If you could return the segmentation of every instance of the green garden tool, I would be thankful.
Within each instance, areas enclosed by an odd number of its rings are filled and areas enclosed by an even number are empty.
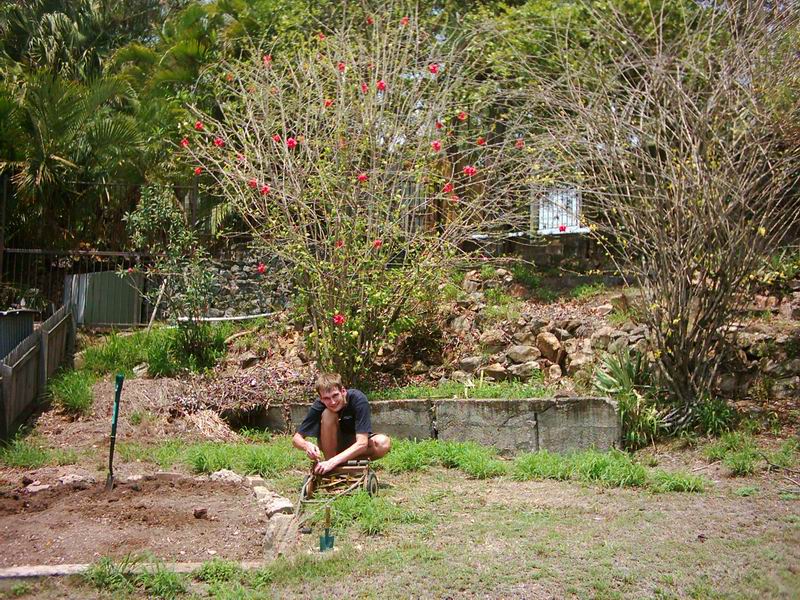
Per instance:
[[[325,510],[325,531],[324,535],[320,536],[320,551],[323,552],[327,550],[332,550],[334,546],[334,537],[330,533],[330,506],[327,506]]]
[[[116,374],[115,396],[110,443],[109,466],[109,471],[106,483],[106,491],[111,491],[113,488],[113,461],[119,410],[119,407],[124,376],[123,374]]]

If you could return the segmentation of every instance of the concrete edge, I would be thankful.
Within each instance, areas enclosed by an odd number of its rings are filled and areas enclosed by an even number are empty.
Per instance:
[[[26,565],[14,567],[0,568],[0,580],[46,577],[79,575],[90,569],[94,563],[82,563],[78,564],[44,565]],[[180,574],[188,574],[203,566],[204,562],[189,562],[183,563],[165,562],[163,563],[141,563],[132,567],[133,573],[139,573],[158,568],[164,568]],[[244,570],[252,570],[262,568],[268,565],[269,561],[243,561],[238,563]],[[210,560],[217,557],[209,557]]]

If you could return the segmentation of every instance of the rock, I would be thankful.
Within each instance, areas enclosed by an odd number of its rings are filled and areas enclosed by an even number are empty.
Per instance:
[[[250,367],[259,362],[260,359],[258,355],[253,352],[246,352],[240,356],[239,360],[239,364],[240,368],[245,369]]]
[[[573,338],[573,336],[570,332],[565,329],[561,328],[554,328],[553,333],[559,341],[564,342]]]
[[[546,373],[546,380],[549,382],[554,382],[559,380],[562,376],[562,372],[561,367],[557,364],[552,364],[548,369]]]
[[[515,378],[523,380],[527,380],[540,371],[538,363],[534,361],[531,361],[513,365],[508,368],[508,373]]]
[[[593,362],[593,358],[591,354],[586,354],[580,353],[570,357],[569,364],[567,371],[568,375],[572,376],[585,369],[592,366]]]
[[[84,350],[75,354],[73,360],[73,366],[74,370],[82,370],[85,366],[85,355]]]
[[[148,374],[148,363],[142,363],[137,365],[133,368],[133,372],[136,377],[141,378],[146,378]]]
[[[737,375],[730,373],[724,373],[720,375],[718,386],[720,393],[726,396],[731,396],[735,395],[739,387]]]
[[[490,377],[497,381],[505,379],[508,373],[501,363],[494,363],[480,369],[480,371],[484,377]]]
[[[480,356],[468,356],[470,357],[465,357],[459,360],[459,369],[467,373],[473,372],[480,366],[484,359]]]
[[[505,335],[503,331],[498,329],[493,329],[485,332],[480,336],[479,341],[480,345],[488,350],[493,351],[498,350],[505,346]]]
[[[609,353],[616,354],[621,351],[622,351],[628,347],[628,341],[626,337],[619,337],[612,340],[609,344],[607,350]]]
[[[411,373],[416,374],[424,374],[429,371],[429,367],[421,360],[417,360],[410,368]]]
[[[593,333],[590,338],[591,342],[591,348],[595,350],[606,350],[611,340],[611,337],[614,332],[613,328],[605,326]]]
[[[481,285],[481,280],[478,271],[473,270],[466,273],[462,284],[462,289],[468,293],[478,291]]]
[[[787,297],[784,298],[779,307],[779,311],[780,315],[787,319],[800,320],[800,293],[794,292],[791,298]]]
[[[787,372],[795,375],[800,374],[800,358],[796,358],[789,361],[785,364],[785,368]]]
[[[61,485],[71,485],[80,489],[85,489],[96,483],[96,479],[90,475],[72,474],[68,474],[59,478],[58,480]]]
[[[210,481],[215,481],[238,484],[243,482],[244,478],[236,473],[227,469],[223,469],[210,474]]]
[[[217,308],[209,308],[208,312],[207,313],[208,317],[214,318],[218,318],[224,316],[224,312],[221,310]]]
[[[202,519],[207,518],[208,509],[204,507],[195,507],[193,510],[193,515],[195,519]]]
[[[265,509],[269,518],[279,513],[286,514],[292,514],[294,510],[292,502],[267,488],[262,486],[255,486],[253,490],[258,503]]]
[[[299,534],[297,520],[293,515],[277,514],[268,520],[266,529],[263,548],[265,555],[268,560],[274,559],[281,555],[288,554],[297,542]]]
[[[614,308],[611,304],[603,304],[593,309],[596,314],[600,316],[606,316],[613,312]]]
[[[466,315],[461,315],[456,317],[451,321],[449,325],[449,329],[454,333],[459,334],[463,334],[469,332],[471,328],[471,324],[470,321]]]
[[[541,353],[542,356],[553,362],[559,362],[559,355],[562,348],[560,341],[551,332],[541,332],[537,337],[537,347]]]
[[[643,355],[647,353],[648,349],[648,344],[646,339],[642,338],[637,341],[631,345],[631,350],[639,354]]]
[[[536,336],[537,334],[528,328],[517,330],[513,335],[512,338],[516,343],[520,345],[524,345],[535,346],[536,342]]]
[[[34,493],[45,490],[49,489],[51,486],[48,484],[41,484],[38,482],[33,482],[24,488],[26,492],[30,493]]]
[[[771,398],[779,400],[785,400],[796,399],[800,393],[800,376],[794,376],[775,380],[772,387]]]
[[[450,378],[454,381],[459,383],[463,383],[470,379],[470,375],[465,372],[460,370],[456,370],[451,373]]]
[[[23,475],[21,482],[23,486],[27,486],[34,482],[34,480],[28,476],[27,475]]]
[[[246,476],[246,481],[248,485],[252,488],[259,486],[265,486],[265,481],[262,477],[258,476]]]
[[[629,304],[627,296],[623,293],[614,296],[608,299],[608,304],[618,311],[623,312],[629,309]]]
[[[524,363],[536,360],[542,355],[539,349],[529,345],[516,345],[509,348],[506,352],[507,358],[515,363]]]

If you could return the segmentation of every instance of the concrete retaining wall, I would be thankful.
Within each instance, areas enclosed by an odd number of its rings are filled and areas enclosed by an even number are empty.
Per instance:
[[[493,446],[505,454],[536,451],[543,449],[553,452],[564,452],[594,448],[604,450],[620,446],[621,428],[616,402],[601,398],[559,398],[555,399],[479,399],[427,400],[419,399],[371,402],[373,430],[395,438],[416,439],[434,438],[457,441],[473,441],[484,445]],[[296,405],[289,406],[290,424],[275,414],[263,425],[271,429],[295,429],[306,414],[309,405]]]

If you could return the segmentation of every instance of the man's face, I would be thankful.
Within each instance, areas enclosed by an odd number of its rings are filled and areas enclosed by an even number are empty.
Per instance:
[[[338,388],[334,387],[320,392],[320,399],[325,406],[325,407],[334,412],[340,412],[346,403],[346,390],[344,387]]]

